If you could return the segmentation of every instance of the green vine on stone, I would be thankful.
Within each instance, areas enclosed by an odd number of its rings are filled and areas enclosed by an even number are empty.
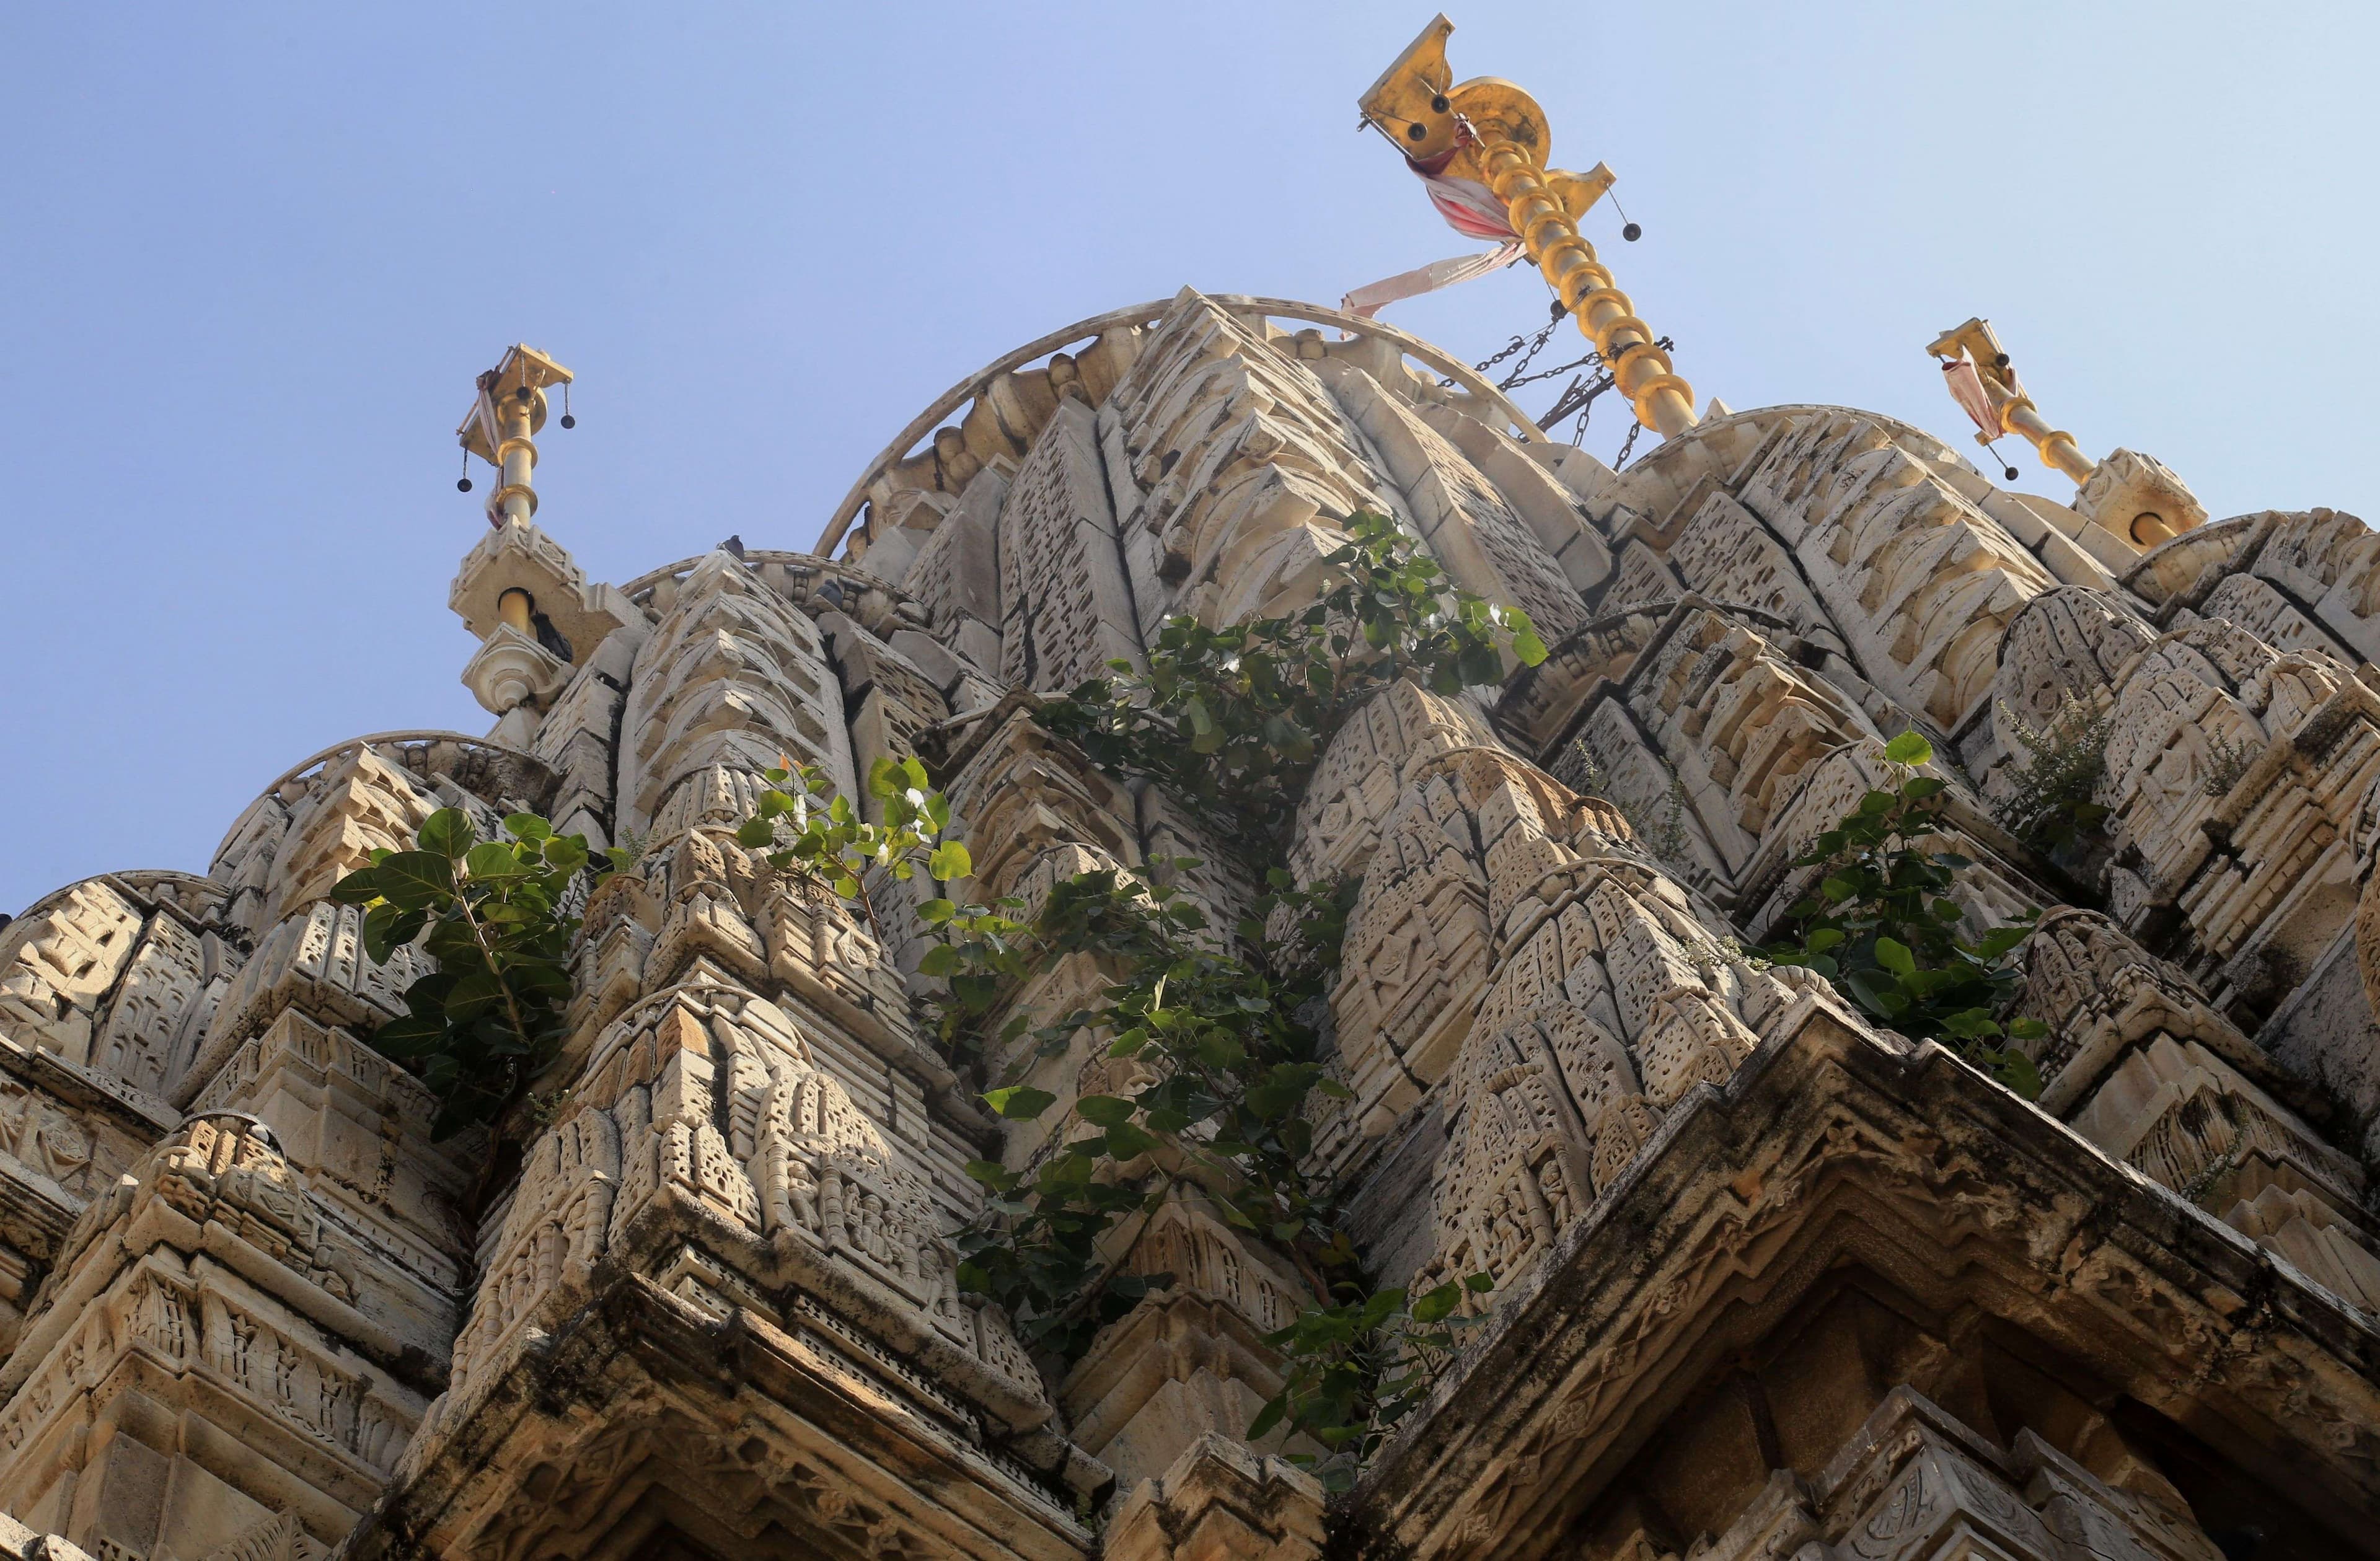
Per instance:
[[[1935,756],[1930,743],[1915,732],[1902,732],[1883,747],[1889,784],[1868,792],[1838,827],[1824,832],[1795,865],[1824,869],[1815,886],[1786,914],[1789,937],[1761,950],[1775,964],[1802,966],[1820,974],[1862,1011],[1912,1038],[1940,1041],[2028,1100],[2038,1098],[2043,1084],[2032,1058],[2006,1041],[2039,1039],[2048,1032],[2037,1020],[2017,1019],[2004,1028],[1997,1017],[2013,999],[2022,976],[2006,959],[2033,931],[2034,912],[1968,942],[1958,934],[1967,912],[1951,895],[1958,871],[1975,865],[1967,856],[1923,843],[1946,831],[1942,812],[1948,782],[1917,772]]]
[[[572,989],[569,951],[580,921],[572,905],[573,882],[591,869],[599,878],[626,863],[627,853],[618,848],[594,858],[583,835],[560,836],[536,813],[515,813],[503,821],[507,839],[482,841],[467,812],[443,807],[423,820],[411,851],[374,850],[369,865],[343,877],[330,891],[334,902],[364,906],[363,948],[374,963],[386,964],[396,949],[419,940],[436,968],[410,984],[402,997],[408,1012],[382,1024],[370,1038],[373,1047],[413,1070],[441,1102],[431,1133],[438,1140],[504,1117],[562,1043]]]
[[[1507,653],[1522,665],[1537,665],[1548,652],[1526,614],[1453,587],[1437,563],[1386,515],[1362,511],[1344,521],[1348,539],[1321,562],[1328,584],[1316,600],[1297,613],[1210,628],[1190,614],[1167,619],[1149,651],[1145,673],[1123,659],[1040,710],[1042,724],[1080,746],[1095,766],[1113,775],[1154,780],[1236,840],[1255,826],[1267,844],[1286,839],[1297,799],[1331,733],[1363,700],[1402,677],[1446,696],[1502,681]]]
[[[1345,1093],[1324,1071],[1319,1022],[1357,882],[1303,887],[1271,867],[1264,898],[1229,938],[1172,884],[1197,863],[1179,858],[1079,876],[1053,886],[1038,910],[928,898],[915,911],[929,944],[919,968],[948,994],[933,1006],[941,1040],[956,1061],[991,1053],[984,1028],[1027,975],[1056,962],[1085,955],[1104,978],[1094,999],[1048,1023],[1012,1017],[996,1036],[1021,1073],[1095,1035],[1111,1059],[1144,1071],[1132,1088],[1073,1101],[1053,1148],[1023,1171],[983,1160],[967,1167],[990,1201],[961,1237],[963,1287],[1005,1304],[1028,1342],[1071,1360],[1169,1275],[1133,1274],[1112,1247],[1123,1225],[1194,1189],[1228,1222],[1283,1255],[1324,1301],[1268,1340],[1283,1353],[1283,1384],[1250,1434],[1284,1425],[1323,1445],[1326,1480],[1342,1486],[1451,1351],[1462,1290],[1448,1284],[1418,1298],[1369,1282],[1332,1197],[1307,1180],[1311,1095]],[[1527,616],[1455,588],[1390,519],[1366,513],[1347,521],[1348,541],[1323,561],[1326,587],[1303,611],[1211,630],[1187,615],[1168,620],[1142,673],[1128,662],[1040,707],[1040,720],[1111,775],[1164,785],[1250,856],[1286,840],[1297,802],[1327,742],[1359,704],[1401,678],[1446,695],[1501,682],[1510,659],[1534,666],[1547,654]],[[341,898],[368,905],[367,945],[377,962],[422,933],[439,969],[407,992],[409,1016],[383,1025],[375,1044],[415,1069],[441,1099],[441,1134],[506,1113],[560,1043],[569,994],[570,881],[590,865],[583,837],[558,838],[532,814],[507,819],[511,841],[478,842],[465,816],[446,809],[424,825],[417,851],[382,854],[338,886]],[[804,873],[855,906],[880,938],[887,931],[869,877],[956,883],[973,876],[967,846],[949,834],[951,807],[917,758],[878,759],[867,780],[880,819],[867,820],[816,766],[782,760],[736,838],[779,870]],[[984,1103],[1011,1121],[1039,1120],[1056,1097],[1012,1077],[983,1092]],[[1291,931],[1276,941],[1265,930],[1274,912]]]
[[[1008,1072],[1012,1082],[1043,1059],[1065,1058],[1086,1034],[1099,1038],[1101,1055],[1142,1075],[1127,1092],[1080,1095],[1057,1131],[1057,1144],[1025,1171],[979,1159],[966,1168],[992,1194],[986,1217],[961,1236],[961,1286],[1002,1302],[1028,1342],[1075,1360],[1097,1333],[1168,1277],[1113,1274],[1108,1240],[1128,1218],[1152,1213],[1179,1190],[1196,1187],[1227,1222],[1283,1252],[1319,1295],[1356,1262],[1333,1204],[1309,1184],[1302,1168],[1314,1138],[1303,1107],[1310,1091],[1345,1094],[1323,1073],[1320,1035],[1302,1015],[1321,994],[1337,949],[1326,933],[1263,945],[1257,960],[1244,959],[1207,932],[1206,913],[1145,870],[1089,872],[1054,886],[1019,951],[1030,967],[1087,954],[1112,974],[1090,1002],[1031,1030],[1013,1021],[1005,1038],[1028,1043]],[[1038,1122],[1058,1103],[1050,1091],[1006,1081],[983,1097],[1003,1119]],[[1300,918],[1309,924],[1344,915],[1334,898],[1325,902]],[[1176,859],[1151,867],[1195,865]]]
[[[2087,847],[2105,836],[2109,809],[2095,799],[2105,774],[2107,748],[2113,723],[2111,712],[2095,709],[2069,694],[2041,729],[2033,728],[2004,704],[1999,708],[2027,758],[2010,773],[2009,797],[1994,810],[2003,826],[2047,856]]]
[[[921,870],[938,883],[971,877],[972,861],[965,843],[942,836],[950,822],[951,808],[917,757],[879,757],[871,767],[867,788],[884,816],[881,824],[863,819],[849,799],[835,793],[827,774],[816,765],[784,758],[762,775],[768,785],[757,799],[756,811],[737,830],[738,843],[760,852],[777,870],[804,872],[856,905],[880,937],[884,932],[866,882],[870,870],[882,870],[897,881],[909,882]]]

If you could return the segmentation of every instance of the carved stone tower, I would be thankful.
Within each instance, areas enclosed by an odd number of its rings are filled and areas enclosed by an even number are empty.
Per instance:
[[[814,552],[725,547],[613,586],[591,581],[535,516],[530,440],[566,369],[523,346],[483,378],[462,439],[502,477],[449,599],[480,645],[463,671],[493,731],[360,736],[289,768],[234,822],[205,873],[115,872],[58,889],[0,933],[0,1557],[219,1558],[1276,1557],[1909,1558],[2380,1555],[2380,1269],[2369,1179],[2380,1148],[2380,537],[2343,514],[2266,512],[2207,524],[2172,473],[2140,455],[2082,460],[2073,506],[1998,487],[1927,433],[1841,407],[1703,408],[1549,224],[1540,248],[1661,443],[1621,471],[1550,438],[1475,370],[1386,324],[1331,309],[1191,291],[1053,331],[953,385],[867,466]],[[1304,604],[1356,511],[1387,514],[1466,590],[1527,610],[1552,654],[1460,696],[1394,684],[1335,732],[1302,799],[1286,864],[1300,881],[1361,878],[1330,1011],[1335,1081],[1311,1154],[1383,1285],[1492,1275],[1471,1342],[1341,1504],[1246,1426],[1281,1378],[1270,1336],[1318,1298],[1293,1261],[1195,1204],[1172,1204],[1132,1261],[1175,1275],[1071,1361],[1038,1358],[959,1281],[953,1235],[982,1205],[968,1161],[1034,1162],[1041,1131],[1000,1121],[917,1017],[918,950],[736,841],[769,768],[799,757],[851,795],[878,757],[925,755],[975,843],[974,896],[1035,895],[1072,873],[1185,853],[1208,863],[1185,887],[1229,923],[1257,893],[1173,796],[1109,774],[1038,721],[1033,698],[1145,652],[1169,615],[1222,623]],[[332,884],[446,806],[488,822],[524,808],[636,856],[585,903],[566,1041],[516,1154],[430,1136],[430,1092],[370,1044],[426,955],[373,963]],[[1930,734],[1974,924],[2046,910],[2022,953],[2038,1100],[1860,1016],[1820,976],[1752,957],[1813,881],[1806,852],[1879,778],[1884,739]],[[2037,734],[2080,709],[2104,748],[2087,848],[2023,828]],[[1988,435],[2041,422],[1979,324],[1936,345],[1973,368]],[[1063,1103],[1111,1087],[1116,1062],[1087,1045],[1030,1075]],[[1496,163],[1500,200],[1556,205],[1528,158]],[[1079,970],[1011,997],[1060,1010]]]

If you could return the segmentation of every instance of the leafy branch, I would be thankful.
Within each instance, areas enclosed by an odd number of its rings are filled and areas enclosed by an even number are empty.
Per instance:
[[[1309,1091],[1345,1092],[1322,1073],[1319,1035],[1298,1015],[1323,988],[1324,958],[1294,958],[1282,946],[1260,942],[1265,962],[1245,961],[1207,938],[1205,912],[1143,871],[1085,873],[1056,887],[1027,929],[1018,957],[1030,967],[1087,953],[1113,974],[1092,1001],[1037,1028],[1012,1020],[1002,1038],[1030,1043],[985,1102],[1009,1120],[1038,1121],[1057,1103],[1051,1092],[1016,1082],[1042,1059],[1067,1057],[1086,1034],[1105,1038],[1104,1058],[1130,1065],[1141,1081],[1127,1092],[1079,1096],[1055,1146],[1027,1172],[978,1160],[966,1171],[993,1195],[985,1218],[962,1237],[961,1285],[1005,1305],[1027,1340],[1072,1359],[1156,1281],[1109,1275],[1108,1239],[1130,1216],[1155,1211],[1180,1183],[1200,1187],[1232,1226],[1276,1243],[1321,1294],[1355,1262],[1353,1245],[1301,1169],[1314,1130],[1302,1110]],[[1344,916],[1337,896],[1306,896],[1305,926]],[[1320,930],[1294,946],[1310,950],[1330,935]]]
[[[867,787],[885,816],[882,824],[864,820],[848,798],[833,792],[830,778],[816,765],[784,758],[762,775],[769,784],[757,800],[755,814],[737,829],[738,843],[761,852],[776,870],[804,872],[857,907],[879,936],[884,931],[866,884],[868,872],[880,867],[898,881],[908,882],[922,869],[937,883],[965,879],[973,873],[971,859],[965,843],[942,837],[952,817],[949,805],[916,757],[879,757],[871,767]]]
[[[1867,793],[1839,826],[1823,833],[1796,865],[1825,869],[1814,889],[1788,911],[1789,938],[1761,950],[1772,962],[1806,967],[1826,977],[1862,1011],[1914,1038],[1940,1040],[2027,1100],[2038,1098],[2042,1083],[2031,1057],[2002,1041],[2037,1039],[2047,1033],[2039,1020],[2016,1019],[2005,1031],[1996,1017],[2010,1004],[2022,979],[2006,959],[2032,932],[2034,913],[1967,941],[1957,935],[1966,911],[1951,895],[1957,871],[1975,865],[1963,854],[1921,843],[1946,831],[1942,815],[1947,781],[1917,772],[1934,757],[1931,744],[1915,732],[1902,732],[1883,748],[1890,783]]]
[[[2011,774],[2009,798],[1995,810],[2002,825],[2047,855],[2086,849],[2105,837],[2108,808],[2095,799],[2105,771],[2107,746],[2112,729],[2112,712],[2097,710],[2069,694],[2041,729],[2033,728],[2004,704],[2000,709],[2028,757]]]
[[[1526,614],[1453,587],[1439,566],[1385,515],[1364,512],[1346,520],[1347,541],[1322,561],[1329,585],[1316,601],[1297,613],[1209,628],[1189,614],[1168,619],[1149,651],[1146,673],[1123,659],[1041,709],[1043,725],[1077,744],[1096,766],[1113,775],[1154,779],[1232,838],[1275,844],[1286,838],[1297,799],[1331,733],[1369,696],[1402,677],[1446,696],[1502,681],[1507,653],[1524,666],[1541,663],[1548,652]]]
[[[468,813],[444,807],[422,822],[412,851],[375,850],[369,865],[344,876],[332,889],[333,900],[367,908],[362,937],[368,958],[385,965],[398,948],[419,941],[436,967],[407,987],[407,1013],[382,1024],[370,1039],[376,1049],[411,1068],[441,1101],[431,1135],[439,1140],[503,1116],[561,1043],[572,988],[568,955],[580,921],[570,904],[571,885],[592,865],[598,878],[626,864],[626,852],[614,847],[597,867],[583,835],[556,836],[548,821],[533,813],[516,813],[504,820],[506,840],[480,841]]]
[[[1281,1425],[1311,1437],[1329,1451],[1317,1470],[1328,1490],[1345,1490],[1402,1421],[1420,1407],[1459,1348],[1461,1331],[1479,1320],[1459,1311],[1465,1294],[1492,1290],[1493,1277],[1480,1272],[1411,1298],[1404,1289],[1390,1288],[1333,1306],[1305,1309],[1295,1322],[1265,1340],[1282,1354],[1282,1386],[1247,1429],[1253,1440]]]

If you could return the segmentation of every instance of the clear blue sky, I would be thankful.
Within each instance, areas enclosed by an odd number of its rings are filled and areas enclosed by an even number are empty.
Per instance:
[[[200,870],[239,808],[287,764],[349,734],[488,722],[455,678],[473,646],[443,603],[453,568],[485,524],[453,484],[471,376],[523,339],[577,370],[579,429],[544,439],[540,521],[597,575],[621,580],[737,533],[757,547],[806,548],[865,460],[938,391],[1008,347],[1075,318],[1194,285],[1333,301],[1351,285],[1462,249],[1382,144],[1355,133],[1353,100],[1427,18],[1432,3],[961,6],[41,6],[0,8],[0,531],[6,547],[0,911],[89,873],[143,865]],[[1622,246],[1608,210],[1589,228],[1696,387],[1740,406],[1819,400],[1879,409],[1963,439],[1923,345],[1973,312],[1991,316],[2048,414],[2095,454],[2122,443],[2161,455],[2221,514],[2320,504],[2380,514],[2366,433],[2374,424],[2377,14],[2372,6],[1473,3],[1456,10],[1455,69],[1517,79],[1548,106],[1560,164],[1611,163],[1644,241]],[[1472,358],[1539,321],[1543,289],[1524,269],[1391,310],[1390,318]],[[2025,453],[2025,486],[2069,494]]]

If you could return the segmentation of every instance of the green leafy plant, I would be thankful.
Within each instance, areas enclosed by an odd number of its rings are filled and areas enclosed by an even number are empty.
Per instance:
[[[1658,812],[1616,795],[1614,783],[1587,741],[1582,736],[1572,741],[1572,782],[1580,794],[1609,803],[1622,815],[1640,846],[1659,862],[1686,865],[1692,863],[1685,816],[1689,799],[1682,780],[1672,780]]]
[[[2070,851],[2104,837],[2108,808],[2094,800],[2105,772],[2107,745],[2112,727],[2112,713],[2096,709],[2068,694],[2043,727],[2034,730],[2005,705],[2000,708],[2028,758],[2011,773],[2010,796],[1994,809],[2001,823],[2021,839],[2048,855]]]
[[[431,1135],[442,1140],[471,1126],[498,1119],[516,1101],[565,1035],[564,1011],[570,998],[569,946],[579,924],[569,893],[576,879],[590,870],[600,877],[618,865],[625,853],[592,858],[584,835],[556,836],[547,819],[518,812],[503,821],[506,839],[481,841],[468,813],[443,807],[422,822],[411,851],[375,850],[370,865],[345,876],[331,890],[334,901],[366,907],[363,936],[367,957],[384,965],[396,949],[419,940],[436,968],[407,987],[407,1014],[382,1023],[370,1038],[375,1048],[411,1068],[441,1101]]]
[[[1013,1068],[982,1099],[1009,1120],[1038,1120],[1057,1100],[1022,1079],[1090,1034],[1141,1077],[1127,1092],[1077,1098],[1053,1145],[1024,1171],[980,1160],[967,1168],[990,1193],[985,1212],[961,1236],[963,1287],[1004,1303],[1033,1345],[1069,1357],[1169,1276],[1130,1274],[1112,1250],[1122,1224],[1194,1189],[1230,1223],[1285,1255],[1327,1301],[1280,1333],[1286,1384],[1265,1414],[1322,1442],[1335,1481],[1409,1408],[1453,1344],[1461,1290],[1447,1285],[1418,1298],[1370,1286],[1334,1203],[1303,1173],[1315,1131],[1305,1107],[1314,1092],[1344,1093],[1325,1075],[1315,1027],[1357,885],[1299,886],[1274,868],[1257,912],[1226,935],[1159,875],[1198,865],[1182,858],[1058,883],[1037,909],[928,898],[915,911],[929,944],[919,969],[945,986],[935,1021],[954,1059],[990,1058],[989,1026],[1004,995],[1052,962],[1087,955],[1106,978],[1092,1001],[1045,1024],[1013,1017],[996,1037]],[[1402,677],[1446,695],[1501,681],[1507,661],[1541,662],[1547,652],[1526,615],[1462,592],[1385,516],[1359,514],[1328,560],[1322,596],[1301,612],[1212,630],[1185,616],[1165,623],[1144,674],[1126,663],[1040,708],[1040,720],[1111,774],[1163,783],[1252,858],[1286,837],[1297,801],[1329,737],[1363,700]],[[505,1111],[560,1037],[575,918],[563,913],[569,879],[587,855],[525,814],[500,850],[473,841],[460,816],[426,831],[422,850],[377,862],[351,889],[371,910],[379,954],[427,928],[441,967],[393,1038],[443,1097],[445,1131]],[[779,870],[808,874],[886,933],[870,878],[969,880],[973,863],[922,763],[878,760],[867,780],[879,818],[869,821],[812,765],[781,761],[736,838]],[[1275,912],[1288,935],[1267,937]]]
[[[1465,1292],[1485,1293],[1494,1287],[1490,1275],[1472,1274],[1461,1284],[1445,1282],[1415,1297],[1400,1288],[1384,1289],[1336,1305],[1305,1309],[1293,1323],[1266,1338],[1282,1356],[1282,1385],[1247,1429],[1251,1439],[1262,1437],[1279,1425],[1310,1437],[1327,1450],[1323,1457],[1291,1454],[1295,1460],[1313,1466],[1328,1490],[1350,1489],[1363,1468],[1405,1418],[1421,1406],[1458,1348],[1462,1330],[1477,1320],[1460,1310]]]
[[[1345,521],[1348,540],[1322,561],[1328,584],[1316,601],[1296,614],[1209,628],[1187,614],[1168,619],[1148,653],[1145,674],[1124,660],[1111,661],[1111,675],[1088,681],[1041,709],[1042,723],[1080,745],[1094,763],[1110,773],[1155,779],[1232,837],[1270,844],[1285,838],[1297,799],[1329,737],[1364,698],[1402,677],[1446,695],[1502,681],[1506,651],[1522,664],[1537,665],[1548,653],[1525,612],[1492,604],[1450,585],[1439,567],[1386,516],[1361,512]]]
[[[1469,1319],[1454,1314],[1464,1287],[1443,1285],[1419,1297],[1369,1284],[1334,1199],[1304,1173],[1315,1130],[1305,1107],[1313,1093],[1345,1096],[1320,1064],[1321,1039],[1307,1018],[1328,988],[1356,883],[1298,888],[1281,871],[1235,945],[1208,936],[1204,913],[1150,873],[1101,871],[1062,882],[1012,948],[1020,965],[1088,953],[1113,974],[1095,1001],[1030,1031],[1014,1020],[1002,1038],[1027,1041],[1011,1080],[1041,1059],[1070,1055],[1086,1033],[1103,1038],[1106,1058],[1138,1063],[1144,1077],[1129,1090],[1076,1098],[1054,1144],[1024,1171],[980,1160],[966,1169],[990,1193],[984,1214],[960,1235],[962,1288],[1002,1302],[1032,1345],[1076,1360],[1099,1332],[1174,1277],[1124,1272],[1114,1249],[1123,1226],[1193,1189],[1227,1222],[1287,1258],[1326,1301],[1267,1339],[1282,1355],[1282,1385],[1248,1430],[1253,1438],[1283,1425],[1321,1444],[1322,1454],[1298,1453],[1332,1489],[1344,1488],[1398,1421],[1418,1405]],[[982,1098],[1010,1120],[1039,1121],[1058,1104],[1051,1092],[1009,1081]],[[1473,1292],[1493,1288],[1482,1274],[1465,1281]],[[1289,928],[1279,939],[1264,935],[1269,920]]]
[[[1071,1358],[1167,1276],[1122,1275],[1106,1255],[1120,1226],[1194,1185],[1232,1223],[1291,1258],[1325,1301],[1279,1334],[1286,1383],[1252,1435],[1283,1422],[1324,1444],[1330,1478],[1348,1478],[1451,1346],[1459,1289],[1446,1286],[1411,1303],[1402,1289],[1373,1289],[1331,1202],[1302,1172],[1314,1131],[1305,1105],[1312,1092],[1344,1093],[1325,1075],[1311,1020],[1334,968],[1355,883],[1301,886],[1269,867],[1266,902],[1226,940],[1169,887],[1148,874],[1096,872],[1058,887],[1027,926],[990,908],[934,906],[942,942],[923,968],[952,981],[960,1032],[1005,981],[1051,960],[1088,953],[1110,975],[1097,1000],[1023,1035],[1026,1020],[1012,1020],[1000,1040],[1030,1039],[1012,1073],[1071,1050],[1086,1031],[1105,1037],[1109,1057],[1140,1063],[1146,1081],[1127,1094],[1079,1098],[1050,1150],[1024,1171],[980,1160],[967,1169],[990,1193],[985,1215],[962,1238],[961,1284],[1002,1302],[1030,1341]],[[1286,839],[1297,803],[1330,738],[1362,702],[1402,677],[1445,695],[1501,682],[1511,659],[1534,666],[1548,653],[1526,615],[1461,591],[1387,516],[1361,513],[1347,520],[1348,540],[1326,559],[1323,591],[1301,612],[1214,628],[1180,615],[1163,624],[1141,673],[1127,660],[1041,707],[1038,719],[1110,774],[1159,782],[1250,858]],[[984,1097],[1003,1118],[1037,1121],[1057,1104],[1054,1095],[1009,1077]],[[1275,942],[1265,926],[1282,908],[1293,932]]]
[[[1946,830],[1941,815],[1947,782],[1917,772],[1934,757],[1930,743],[1914,732],[1902,732],[1884,746],[1889,784],[1869,792],[1837,827],[1823,833],[1796,865],[1823,869],[1815,889],[1788,912],[1789,937],[1762,950],[1773,963],[1807,967],[1825,976],[1861,1010],[1912,1037],[1939,1040],[2027,1099],[2037,1098],[2042,1083],[2031,1058],[2005,1041],[2039,1038],[2047,1032],[2038,1021],[2020,1019],[2005,1029],[1995,1016],[2009,1005],[2022,979],[2007,958],[2032,932],[2031,914],[1968,941],[1958,934],[1966,913],[1950,894],[1958,870],[1974,865],[1969,857],[1925,843]]]
[[[2202,790],[2206,796],[2219,801],[2228,795],[2265,752],[2263,745],[2244,738],[2235,741],[2220,732],[2209,731],[2206,735],[2210,768],[2202,782]]]
[[[917,757],[879,757],[872,764],[867,785],[884,816],[881,823],[867,821],[849,799],[834,792],[830,778],[816,765],[784,758],[763,775],[769,786],[758,797],[754,816],[739,826],[738,842],[761,853],[773,868],[807,873],[857,907],[874,929],[883,932],[868,888],[868,872],[880,868],[898,881],[908,882],[921,870],[938,883],[967,878],[974,869],[965,843],[942,836],[950,822],[950,806]]]
[[[1321,990],[1329,925],[1345,913],[1338,894],[1305,894],[1293,948],[1261,942],[1258,960],[1242,959],[1225,941],[1205,937],[1205,913],[1147,871],[1094,871],[1056,885],[1017,947],[1027,965],[1087,953],[1112,974],[1092,1002],[1033,1029],[1014,1020],[1003,1038],[1026,1043],[1004,1083],[983,1097],[1004,1119],[1038,1121],[1057,1103],[1051,1093],[1015,1081],[1039,1060],[1069,1054],[1086,1032],[1105,1037],[1105,1057],[1132,1063],[1146,1080],[1128,1093],[1078,1097],[1054,1147],[1026,1172],[978,1160],[966,1169],[993,1194],[987,1217],[961,1237],[963,1287],[1001,1301],[1029,1341],[1071,1358],[1150,1287],[1150,1279],[1109,1275],[1108,1238],[1125,1218],[1153,1211],[1180,1184],[1196,1185],[1228,1222],[1285,1251],[1322,1294],[1354,1261],[1354,1248],[1300,1168],[1314,1131],[1303,1110],[1309,1091],[1345,1092],[1322,1073],[1318,1036],[1299,1013]]]

